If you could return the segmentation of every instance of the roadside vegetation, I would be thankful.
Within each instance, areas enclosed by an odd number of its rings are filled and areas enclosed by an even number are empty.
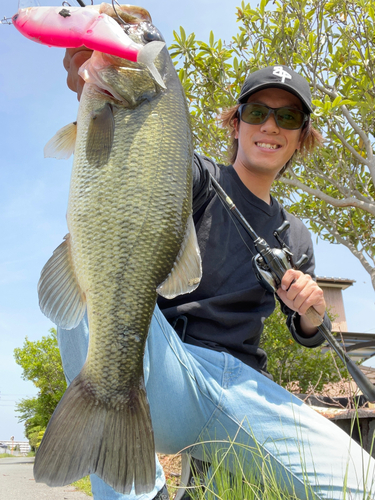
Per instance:
[[[327,384],[333,384],[348,379],[348,373],[346,368],[333,350],[323,353],[321,349],[310,349],[303,346],[294,341],[285,322],[285,317],[280,308],[278,301],[276,299],[276,308],[273,314],[265,320],[264,329],[261,339],[260,347],[266,351],[268,360],[268,370],[273,377],[275,382],[292,392],[296,393],[305,394],[309,392],[320,393]]]
[[[48,336],[43,336],[39,341],[29,341],[26,336],[23,347],[15,349],[14,356],[17,364],[23,369],[22,379],[31,381],[39,390],[37,397],[21,399],[16,405],[16,411],[19,415],[19,421],[25,423],[25,434],[30,443],[31,449],[35,452],[40,443],[48,423],[57,405],[66,389],[66,383],[62,367],[55,329],[51,329]]]
[[[79,480],[71,484],[75,487],[79,490],[90,496],[92,496],[90,477],[88,476],[84,477]]]

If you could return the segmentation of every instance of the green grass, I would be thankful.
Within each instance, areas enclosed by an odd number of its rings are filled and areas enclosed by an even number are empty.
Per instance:
[[[83,478],[71,484],[79,490],[90,496],[94,496],[92,494],[91,488],[91,484],[89,476],[87,476]]]
[[[301,500],[294,489],[292,478],[287,476],[280,477],[273,468],[270,457],[263,452],[261,448],[237,443],[228,439],[223,441],[209,441],[201,443],[204,450],[203,460],[211,463],[211,473],[206,478],[204,490],[201,486],[190,487],[189,491],[193,500]],[[90,480],[88,476],[72,484],[77,488],[88,495],[92,496]],[[304,488],[304,498],[314,498],[314,486],[305,477]],[[254,459],[251,468],[251,472],[244,470],[244,455],[251,453]],[[177,490],[176,484],[167,484],[170,497],[172,500]],[[343,500],[351,500],[352,496],[346,487],[344,478],[343,493]],[[371,500],[371,493],[364,493],[363,500]],[[303,450],[301,450],[301,466],[303,471]],[[196,477],[196,484],[200,484],[199,477]],[[374,489],[374,484],[370,487]],[[335,500],[334,495],[331,500]]]
[[[204,451],[204,460],[211,462],[211,470],[206,479],[205,489],[199,486],[190,488],[190,494],[194,500],[298,500],[292,482],[277,476],[274,471],[269,456],[264,456],[260,449],[232,442],[212,442],[203,443],[203,447],[209,446],[210,452]],[[254,462],[250,473],[243,470],[244,459],[243,454],[251,452],[254,457]],[[199,484],[198,476],[195,481]]]
[[[211,462],[211,468],[206,480],[204,489],[199,484],[199,477],[194,478],[197,486],[190,487],[189,491],[193,500],[301,500],[295,491],[292,478],[286,475],[282,477],[275,472],[270,457],[263,452],[260,448],[237,443],[228,439],[227,441],[209,441],[202,444],[204,451],[204,461]],[[304,498],[315,498],[314,491],[315,482],[311,485],[304,473]],[[253,459],[250,472],[244,469],[244,454],[252,453]],[[346,476],[343,487],[343,500],[352,500],[352,494],[346,487]],[[373,500],[372,492],[364,492],[362,500]],[[303,450],[301,450],[301,467],[304,472]],[[370,486],[372,490],[375,486],[375,479]],[[333,495],[330,500],[336,500]]]
[[[13,455],[6,453],[2,453],[1,455],[0,453],[0,458],[6,458],[13,457]]]
[[[233,440],[211,441],[201,443],[204,455],[203,460],[211,463],[210,474],[206,477],[205,488],[199,486],[188,488],[193,500],[300,500],[295,491],[292,478],[287,475],[280,476],[274,469],[270,457],[258,446],[235,443],[236,435]],[[72,484],[78,489],[88,495],[92,496],[90,480],[88,476]],[[304,498],[314,498],[315,480],[311,485],[304,473]],[[171,500],[177,491],[176,482],[169,480],[168,489]],[[248,469],[244,470],[245,454],[248,458],[249,453],[253,456],[250,474]],[[344,478],[343,493],[343,500],[352,500],[352,496],[346,487],[346,478]],[[305,469],[303,457],[307,451],[301,444],[300,456],[302,473]],[[365,500],[371,500],[371,492],[365,492],[361,498]],[[375,484],[375,477],[369,487],[374,490]],[[199,477],[196,477],[196,484],[200,484]],[[353,426],[357,424],[354,420]],[[334,495],[331,500],[335,500]]]

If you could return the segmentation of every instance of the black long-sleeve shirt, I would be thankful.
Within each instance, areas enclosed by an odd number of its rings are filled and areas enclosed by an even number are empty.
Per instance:
[[[274,295],[263,288],[256,278],[252,265],[252,255],[257,253],[251,239],[228,212],[210,183],[209,172],[213,175],[230,197],[258,235],[266,240],[271,247],[280,247],[273,233],[286,219],[290,222],[290,227],[282,236],[297,260],[305,253],[308,257],[307,263],[300,270],[314,277],[314,258],[311,238],[307,229],[300,220],[285,211],[273,197],[269,205],[249,191],[240,179],[232,166],[219,166],[207,158],[195,154],[194,165],[193,206],[194,219],[202,259],[203,275],[199,287],[192,293],[179,296],[171,300],[159,298],[158,303],[163,313],[171,324],[176,326],[176,330],[183,338],[184,342],[211,349],[228,352],[253,368],[267,375],[267,355],[259,346],[264,320],[273,312],[275,305]],[[287,315],[287,324],[295,340],[304,346],[315,347],[325,341],[320,333],[308,338],[304,337],[299,327],[299,316],[281,303],[283,312]],[[328,326],[330,321],[326,315],[325,321]],[[182,316],[176,323],[176,319]]]

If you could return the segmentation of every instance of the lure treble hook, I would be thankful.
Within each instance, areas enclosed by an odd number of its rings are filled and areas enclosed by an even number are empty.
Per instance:
[[[125,31],[129,30],[130,24],[125,22],[118,13],[116,8],[115,6],[115,2],[119,7],[120,5],[117,0],[112,0],[112,6],[115,13],[121,25],[123,25]]]

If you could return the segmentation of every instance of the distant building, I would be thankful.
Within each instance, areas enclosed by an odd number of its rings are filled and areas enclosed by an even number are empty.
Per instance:
[[[345,350],[354,361],[358,361],[369,358],[375,355],[375,333],[358,333],[348,332],[343,299],[342,291],[353,285],[355,280],[344,279],[340,278],[317,277],[317,282],[323,291],[327,306],[328,311],[335,317],[332,323],[332,332],[336,334],[337,340],[343,345]],[[327,350],[329,348],[327,343],[323,349]]]
[[[4,449],[5,448],[1,448],[3,445],[8,451],[3,452],[2,450],[1,453],[11,453],[11,450],[16,448],[17,444],[19,447],[20,453],[23,454],[27,454],[30,450],[31,452],[31,448],[28,441],[20,441],[4,440],[0,442],[0,449]]]

